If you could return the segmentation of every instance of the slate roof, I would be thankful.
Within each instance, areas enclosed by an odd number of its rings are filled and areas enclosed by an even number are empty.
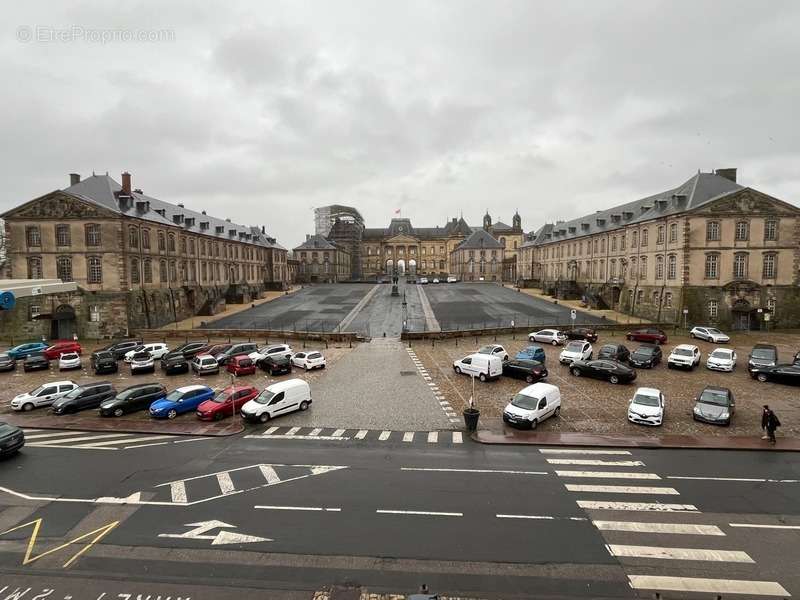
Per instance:
[[[64,189],[63,192],[116,213],[164,225],[179,226],[185,230],[219,239],[234,240],[271,248],[284,249],[275,239],[267,234],[259,227],[241,225],[182,207],[135,191],[131,192],[131,201],[120,200],[122,186],[108,175],[93,175]],[[206,228],[200,223],[207,223]]]
[[[470,236],[455,248],[455,250],[486,249],[503,249],[503,245],[489,233],[482,229],[476,229]]]
[[[396,218],[392,220],[387,228],[365,228],[362,235],[362,239],[367,240],[374,240],[391,237],[398,235],[408,235],[422,239],[433,239],[459,235],[464,236],[470,235],[474,229],[469,226],[463,218],[450,220],[444,227],[433,227],[421,228],[413,226],[409,218]],[[404,232],[400,232],[401,226],[404,227]]]
[[[339,248],[339,245],[334,242],[328,240],[324,237],[320,235],[311,235],[308,239],[298,246],[294,248],[294,251],[311,250],[334,250]]]

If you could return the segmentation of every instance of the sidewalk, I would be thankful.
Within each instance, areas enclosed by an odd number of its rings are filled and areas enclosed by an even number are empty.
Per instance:
[[[776,445],[772,445],[758,437],[732,436],[700,436],[678,435],[648,436],[612,435],[571,432],[567,433],[520,430],[506,426],[501,419],[481,419],[482,424],[488,425],[489,429],[480,429],[470,436],[475,442],[487,444],[566,446],[619,447],[644,448],[700,449],[794,451],[800,451],[800,438],[783,438],[778,433]]]
[[[124,433],[145,433],[192,436],[231,436],[242,432],[245,428],[239,416],[214,422],[206,422],[195,419],[193,413],[189,415],[190,419],[164,420],[151,419],[133,420],[118,418],[87,417],[83,415],[66,415],[60,416],[48,415],[34,416],[27,413],[10,413],[3,415],[3,421],[22,428],[40,429],[76,430],[83,431]]]
[[[604,316],[608,320],[619,323],[649,323],[652,321],[639,317],[634,317],[627,314],[612,310],[597,310],[581,306],[581,300],[568,300],[558,299],[558,304],[570,307],[593,316],[600,317]],[[554,298],[542,293],[541,289],[535,288],[522,288],[520,291],[530,296],[544,300],[549,302],[553,302]]]

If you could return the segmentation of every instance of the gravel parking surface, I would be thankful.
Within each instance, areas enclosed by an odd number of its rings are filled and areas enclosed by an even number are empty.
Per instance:
[[[760,383],[752,379],[747,371],[747,356],[754,343],[765,342],[778,346],[780,362],[789,362],[800,347],[800,335],[793,333],[770,333],[746,332],[731,334],[732,340],[726,347],[733,347],[739,357],[734,373],[715,372],[705,368],[705,357],[716,345],[679,335],[671,336],[664,348],[664,361],[653,369],[638,369],[636,380],[630,384],[613,385],[605,381],[572,377],[567,367],[557,363],[561,348],[546,346],[548,382],[560,387],[562,398],[561,418],[546,420],[539,428],[546,431],[581,432],[650,435],[673,434],[702,435],[759,435],[762,404],[769,404],[780,417],[782,424],[778,434],[786,436],[800,436],[800,388],[774,383]],[[452,363],[487,343],[502,343],[512,356],[528,344],[526,337],[518,334],[514,340],[512,336],[473,338],[435,342],[413,341],[413,348],[455,410],[459,413],[467,403],[472,388],[469,376],[454,374]],[[731,388],[736,400],[736,411],[730,428],[693,422],[692,411],[695,396],[707,385],[716,385]],[[627,404],[638,386],[659,388],[666,396],[666,417],[662,427],[653,428],[631,424],[627,420]],[[511,396],[527,385],[524,381],[502,377],[498,381],[483,383],[475,382],[477,404],[485,417],[500,417]],[[701,366],[689,372],[668,369],[665,361],[670,349],[679,343],[695,343],[702,352]],[[632,352],[640,343],[626,341],[623,334],[601,333],[595,348],[611,341],[625,343]]]

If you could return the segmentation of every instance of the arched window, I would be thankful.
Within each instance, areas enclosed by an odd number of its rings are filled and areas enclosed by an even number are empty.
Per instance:
[[[672,242],[676,242],[678,237],[678,226],[676,223],[672,223],[669,227],[669,241]]]
[[[500,241],[501,245],[505,248],[506,244],[506,239],[505,237],[501,237],[499,241]]]
[[[168,237],[168,250],[171,252],[175,252],[176,248],[175,239],[175,235],[174,233],[170,233]]]
[[[669,254],[668,258],[667,279],[672,280],[676,279],[677,273],[677,256],[674,254]]]
[[[141,240],[143,249],[150,249],[150,233],[149,229],[142,229],[141,234],[142,239]]]
[[[138,229],[134,226],[130,226],[128,231],[129,245],[130,248],[138,248]]]
[[[657,245],[664,244],[665,240],[665,231],[664,226],[658,226],[657,231]]]
[[[28,279],[43,279],[42,265],[42,261],[41,257],[29,257],[27,261],[28,269]]]
[[[601,241],[601,252],[605,252],[606,250],[606,241],[604,237]]]
[[[151,260],[147,259],[143,261],[143,271],[144,283],[152,283],[152,265]]]
[[[159,278],[161,282],[168,282],[167,262],[166,260],[159,260]]]
[[[663,256],[656,256],[656,268],[655,279],[661,281],[664,277],[664,260]]]
[[[640,265],[639,278],[644,280],[647,276],[647,257],[643,256],[640,259]]]
[[[68,256],[61,256],[56,259],[57,273],[57,278],[65,282],[73,281],[72,266],[72,258]]]
[[[159,231],[158,234],[158,249],[163,252],[167,250],[166,249],[165,235],[163,231]]]
[[[87,282],[91,284],[97,284],[102,283],[102,262],[100,257],[94,256],[87,257]]]
[[[633,231],[631,235],[631,246],[632,248],[637,246],[638,233],[637,231]]]
[[[609,276],[612,278],[616,277],[616,271],[617,263],[616,259],[612,259],[610,262],[610,271]]]
[[[177,279],[176,266],[176,262],[173,260],[169,262],[169,270],[170,280],[172,281],[176,281]]]
[[[733,268],[733,278],[746,278],[748,271],[748,253],[737,253],[734,255]]]
[[[673,304],[673,296],[672,292],[665,292],[664,297],[664,306],[667,308],[672,308]]]
[[[641,246],[647,246],[648,244],[649,230],[645,228],[641,232]]]
[[[749,223],[745,221],[737,221],[735,228],[735,241],[745,241],[749,239]]]
[[[660,294],[658,290],[654,290],[652,293],[652,303],[658,306],[660,298]]]
[[[706,254],[705,265],[705,279],[719,279],[719,254],[714,253]]]
[[[134,258],[135,259],[131,259],[130,274],[131,283],[137,284],[140,283],[140,271],[139,269],[140,265],[138,259]]]
[[[611,251],[616,251],[617,249],[617,237],[615,236],[611,238]]]
[[[71,237],[70,226],[66,224],[59,224],[55,226],[55,231],[56,245],[60,247],[67,247],[71,246]]]

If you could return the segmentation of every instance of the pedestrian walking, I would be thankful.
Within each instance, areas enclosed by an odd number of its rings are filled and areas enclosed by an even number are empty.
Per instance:
[[[767,429],[768,416],[770,412],[769,406],[765,404],[763,407],[761,421],[761,427],[763,434],[761,440],[768,440]]]
[[[777,428],[781,426],[781,424],[776,414],[771,410],[769,410],[766,427],[767,432],[770,443],[774,445],[776,443],[775,432]]]

